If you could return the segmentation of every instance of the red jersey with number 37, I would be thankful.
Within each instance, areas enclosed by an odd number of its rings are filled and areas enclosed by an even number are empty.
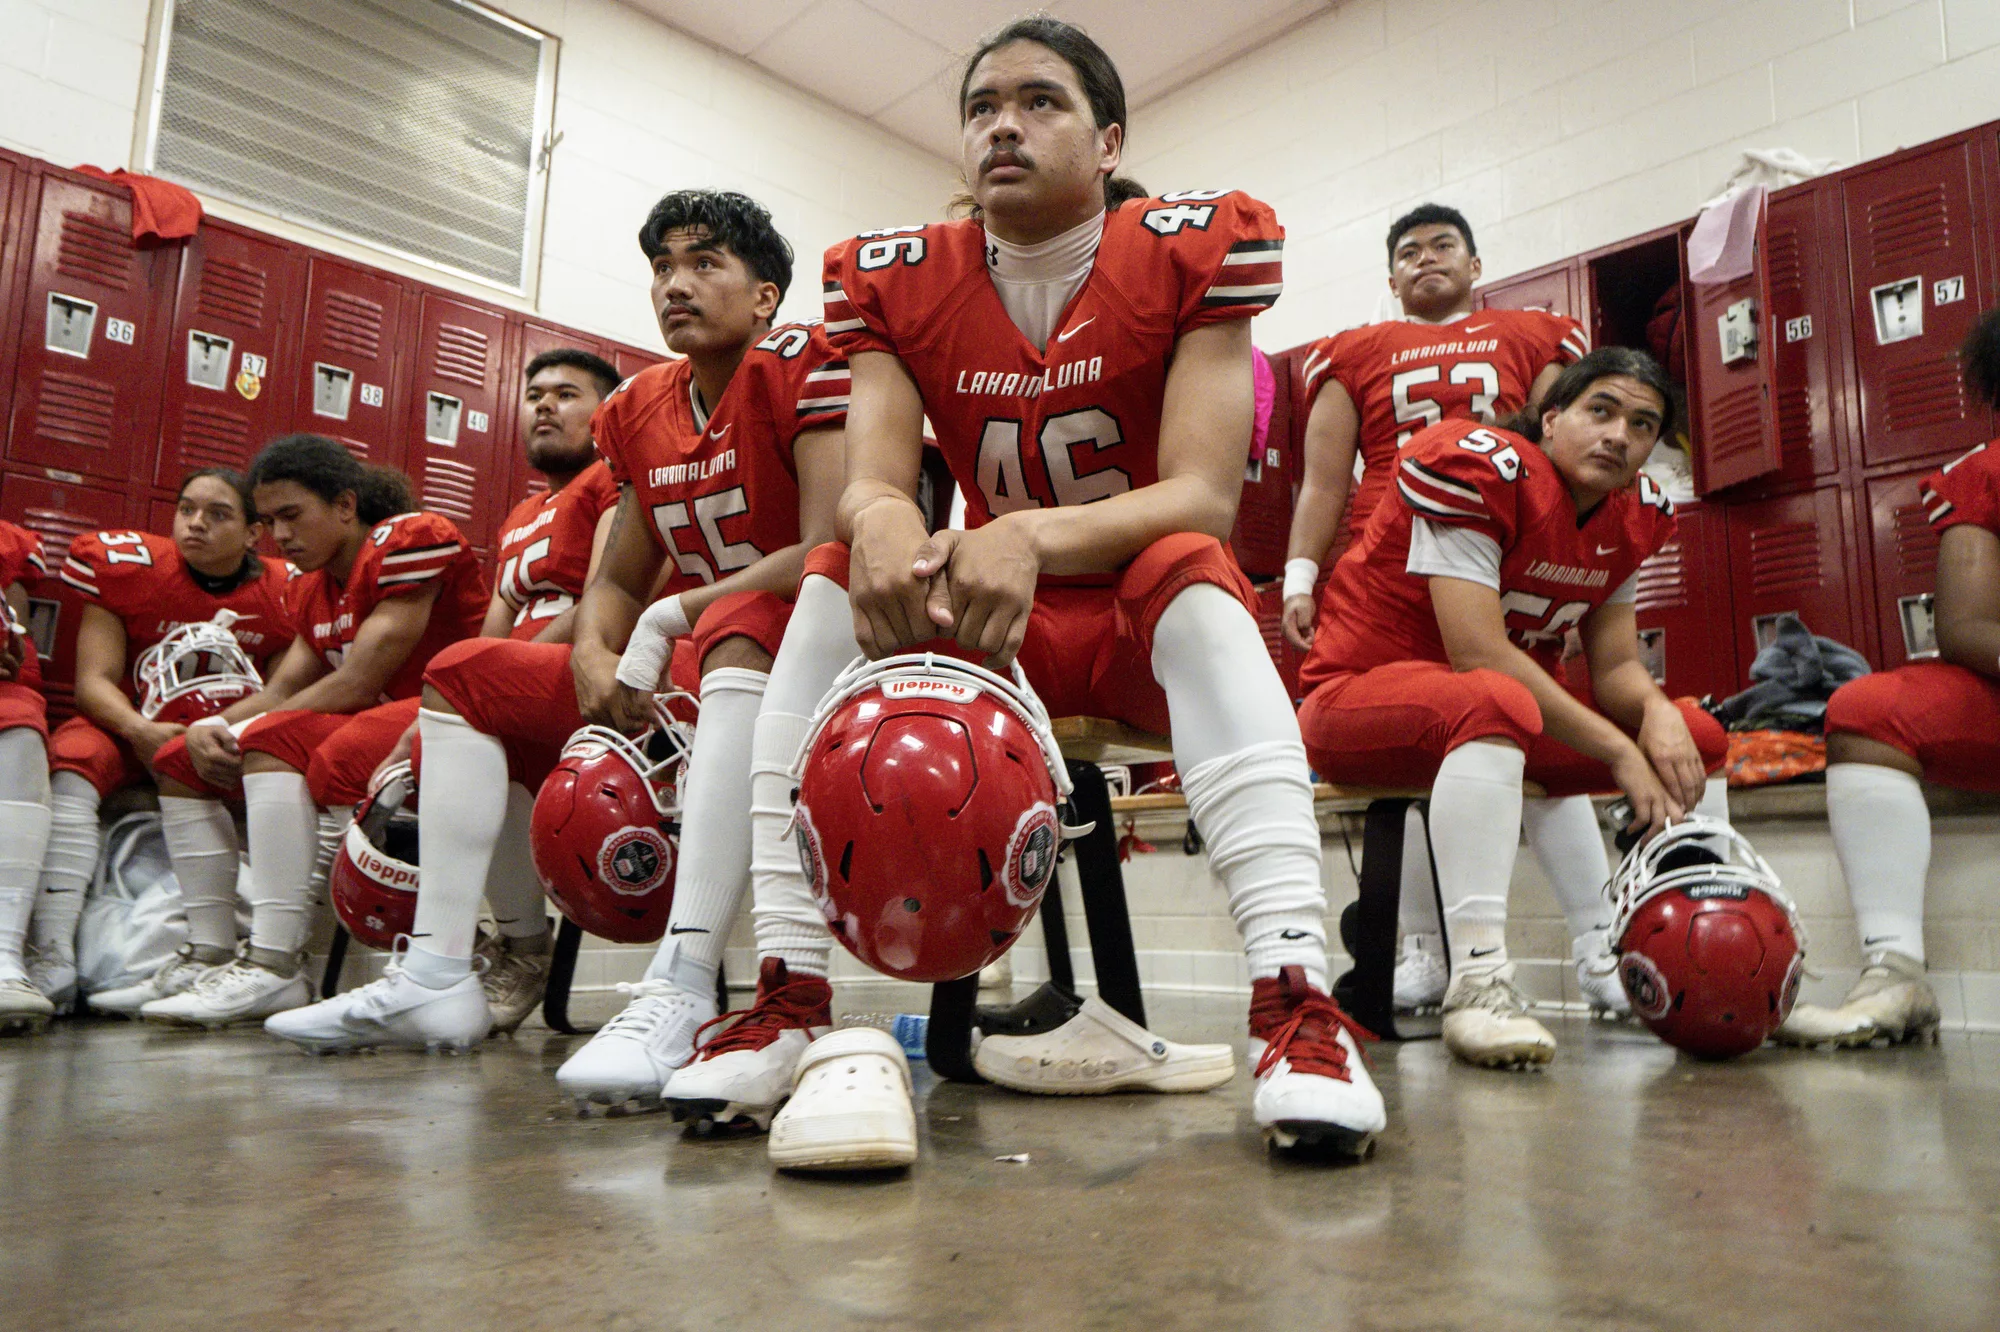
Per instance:
[[[1270,207],[1240,192],[1186,191],[1126,204],[1108,213],[1092,271],[1063,314],[1046,348],[1038,351],[1010,319],[988,273],[985,230],[974,220],[866,233],[827,250],[824,272],[827,333],[841,352],[885,351],[896,356],[914,377],[943,455],[966,500],[968,528],[1017,510],[1089,503],[1157,483],[1159,439],[1167,373],[1178,337],[1208,324],[1250,317],[1274,304],[1281,290],[1283,231]]]
[[[1378,505],[1359,538],[1338,562],[1321,599],[1319,627],[1300,679],[1307,690],[1333,676],[1407,660],[1448,662],[1426,576],[1407,572],[1414,518],[1485,534],[1500,547],[1499,591],[1509,637],[1552,673],[1558,669],[1564,632],[1602,604],[1672,537],[1675,525],[1671,503],[1643,473],[1633,485],[1609,495],[1580,520],[1566,482],[1541,447],[1510,431],[1450,420],[1419,434],[1402,451],[1395,474],[1395,500]]]
[[[704,424],[695,415],[691,362],[682,359],[651,366],[626,381],[596,410],[592,432],[617,484],[631,484],[656,538],[673,563],[662,597],[710,584],[800,540],[798,483],[792,448],[801,433],[844,426],[849,392],[848,367],[817,326],[787,325],[776,328],[744,357]]]
[[[510,638],[529,641],[572,606],[583,593],[598,523],[603,513],[616,505],[618,491],[607,464],[599,459],[560,489],[542,492],[518,503],[502,524],[498,555],[497,592],[515,612]]]
[[[1426,427],[1451,419],[1493,422],[1520,410],[1535,379],[1549,364],[1567,366],[1590,351],[1589,336],[1575,319],[1539,310],[1488,309],[1442,325],[1393,320],[1344,331],[1315,343],[1303,366],[1307,413],[1327,384],[1336,380],[1350,393],[1359,417],[1358,453],[1365,471],[1348,509],[1350,529],[1357,532],[1390,488],[1396,451]]]
[[[1981,444],[1926,478],[1922,484],[1920,498],[1930,524],[1940,535],[1954,525],[1975,525],[2000,535],[2000,451],[1987,444]]]
[[[339,669],[367,617],[388,598],[414,595],[434,584],[440,587],[422,638],[383,688],[383,702],[418,696],[430,657],[452,643],[479,634],[487,601],[479,562],[454,524],[440,515],[424,512],[396,515],[370,530],[343,584],[335,581],[326,568],[296,575],[285,587],[284,605],[291,624],[330,668]]]
[[[224,595],[206,592],[193,581],[172,538],[133,531],[100,531],[74,540],[60,572],[62,581],[117,618],[126,631],[128,671],[122,684],[135,702],[142,694],[134,673],[142,655],[181,625],[212,620],[219,610],[230,610],[236,617],[230,628],[244,652],[264,670],[294,637],[281,598],[293,571],[281,561],[262,560],[260,573]]]

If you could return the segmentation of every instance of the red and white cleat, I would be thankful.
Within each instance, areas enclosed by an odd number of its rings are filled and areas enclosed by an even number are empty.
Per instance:
[[[825,978],[809,975],[791,976],[781,958],[763,959],[756,996],[751,1008],[722,1014],[696,1032],[698,1053],[693,1060],[670,1074],[660,1094],[677,1120],[692,1120],[697,1133],[714,1126],[751,1125],[768,1132],[774,1114],[792,1092],[794,1073],[808,1045],[831,1030],[831,988]],[[712,1027],[718,1029],[704,1042],[702,1038]]]
[[[1253,1114],[1272,1149],[1359,1159],[1368,1156],[1376,1135],[1386,1127],[1385,1105],[1361,1058],[1358,1041],[1374,1038],[1345,1014],[1330,996],[1309,984],[1300,966],[1288,966],[1276,977],[1253,982],[1250,1055],[1257,1061]]]

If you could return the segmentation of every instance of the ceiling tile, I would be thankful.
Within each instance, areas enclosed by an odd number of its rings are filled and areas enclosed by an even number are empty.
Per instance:
[[[954,163],[959,160],[960,144],[954,109],[954,89],[946,86],[939,79],[927,82],[876,114],[873,119],[891,132]]]
[[[745,54],[809,9],[815,0],[740,0],[733,4],[717,4],[709,0],[624,0],[628,4],[679,29],[738,54]]]
[[[944,48],[913,33],[856,0],[822,0],[749,53],[749,59],[781,76],[864,115],[870,115],[891,104],[950,64],[952,58]]]
[[[982,37],[1024,14],[1023,0],[955,0],[947,5],[931,0],[863,0],[868,6],[956,55],[970,51]]]

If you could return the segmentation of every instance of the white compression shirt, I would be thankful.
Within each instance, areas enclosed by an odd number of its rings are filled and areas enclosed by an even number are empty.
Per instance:
[[[1499,592],[1502,551],[1497,541],[1487,534],[1454,525],[1438,524],[1421,517],[1413,517],[1411,539],[1406,571],[1419,577],[1447,576],[1477,583]],[[1630,604],[1636,601],[1636,572],[1606,598],[1606,604]]]
[[[1001,303],[1019,330],[1040,350],[1045,350],[1065,308],[1088,278],[1102,236],[1105,217],[1102,213],[1079,226],[1033,246],[1017,246],[988,234],[985,242],[989,273]]]

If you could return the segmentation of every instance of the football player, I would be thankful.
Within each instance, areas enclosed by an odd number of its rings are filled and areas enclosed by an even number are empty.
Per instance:
[[[1379,504],[1326,587],[1321,626],[1302,672],[1301,726],[1316,769],[1335,783],[1430,788],[1435,859],[1449,942],[1450,985],[1444,999],[1444,1038],[1455,1055],[1474,1064],[1523,1066],[1548,1062],[1556,1042],[1525,1010],[1505,946],[1506,905],[1521,821],[1523,777],[1562,797],[1619,788],[1632,801],[1634,829],[1652,832],[1696,806],[1727,751],[1721,727],[1694,704],[1667,699],[1640,661],[1633,607],[1636,571],[1673,533],[1672,505],[1638,470],[1671,420],[1670,383],[1656,361],[1632,349],[1605,347],[1568,366],[1512,429],[1450,420],[1418,433],[1397,459],[1395,497]],[[1574,626],[1581,634],[1595,699],[1583,702],[1557,679],[1563,635]]]
[[[29,972],[61,1013],[75,1001],[75,932],[101,850],[100,801],[119,789],[150,781],[155,751],[187,728],[179,722],[141,713],[147,690],[139,671],[144,654],[182,625],[210,621],[226,610],[229,631],[253,663],[265,669],[292,641],[280,598],[289,574],[282,561],[263,560],[253,549],[262,532],[245,479],[229,469],[207,468],[188,475],[179,491],[171,536],[118,530],[93,533],[73,541],[59,577],[84,598],[76,649],[76,716],[58,726],[50,740],[52,830],[31,930]],[[189,939],[151,978],[91,997],[93,1009],[130,1014],[147,1001],[184,990],[202,970],[229,961],[235,950],[238,846],[232,817],[216,801],[167,796],[161,800],[162,829],[189,918]]]
[[[346,726],[371,724],[358,713],[420,689],[423,669],[438,650],[478,631],[487,601],[477,557],[448,518],[415,511],[401,474],[360,464],[340,443],[318,435],[288,435],[268,444],[252,463],[249,479],[257,511],[270,523],[279,549],[300,572],[285,585],[284,612],[296,636],[261,691],[196,724],[155,751],[153,766],[164,797],[220,799],[240,788],[249,840],[251,936],[232,961],[207,971],[179,994],[152,1000],[139,1009],[141,1018],[162,1023],[214,1027],[301,1006],[310,996],[301,953],[310,927],[315,873],[323,874],[338,826],[324,830],[307,781],[323,747]],[[392,744],[398,731],[392,722],[382,728]]]
[[[37,534],[0,519],[0,594],[4,594],[4,609],[0,609],[0,1033],[40,1030],[54,1013],[54,1006],[31,981],[23,954],[24,942],[35,900],[36,883],[50,832],[46,710],[37,652],[25,629],[28,607],[25,584],[28,578],[47,576],[42,544]]]
[[[1921,781],[1967,790],[2000,790],[2000,448],[1985,443],[1926,478],[1920,496],[1930,522],[1940,535],[1934,608],[1937,657],[1853,680],[1835,692],[1827,708],[1827,806],[1833,840],[1852,902],[1865,965],[1859,979],[1838,1008],[1799,1003],[1775,1036],[1782,1043],[1851,1047],[1935,1037],[1941,1020],[1938,999],[1927,981],[1923,915],[1930,850],[1930,821]],[[1963,378],[1974,399],[2000,405],[2000,309],[1985,313],[1962,348]]]
[[[815,550],[756,731],[754,880],[761,970],[757,1002],[668,1082],[675,1107],[770,1123],[774,1163],[837,1169],[907,1162],[916,1152],[907,1094],[885,1114],[849,1113],[842,1087],[907,1087],[896,1043],[866,1028],[823,1037],[867,1067],[855,1076],[813,1079],[771,1120],[828,1024],[830,933],[784,834],[792,803],[786,770],[823,692],[858,651],[878,658],[937,637],[1003,668],[1017,659],[1053,715],[1089,713],[1172,734],[1191,812],[1203,830],[1249,956],[1259,1126],[1345,1152],[1363,1153],[1385,1119],[1343,1014],[1327,993],[1319,836],[1297,723],[1248,607],[1249,586],[1222,544],[1233,524],[1253,421],[1249,320],[1279,296],[1283,234],[1269,207],[1235,191],[1190,191],[1152,199],[1115,176],[1126,126],[1123,88],[1110,57],[1079,29],[1045,16],[1014,22],[981,46],[965,67],[960,96],[963,166],[975,206],[970,220],[869,232],[826,253],[827,332],[852,362],[853,402],[839,530],[845,543]],[[966,530],[928,535],[916,495],[925,413],[967,504]],[[1120,1036],[1085,1010],[1049,1040],[1103,1050],[1106,1077],[1068,1090],[1107,1090],[1126,1067]]]
[[[412,945],[382,980],[270,1025],[274,1033],[321,1050],[387,1045],[470,1045],[492,1021],[471,966],[477,907],[508,807],[508,753],[525,781],[521,802],[555,764],[566,739],[587,721],[634,733],[649,723],[653,693],[671,683],[702,698],[693,756],[684,783],[683,841],[668,934],[626,1009],[558,1070],[559,1085],[580,1101],[653,1098],[668,1070],[691,1055],[695,1030],[715,1014],[714,985],[727,935],[748,879],[748,769],[751,729],[805,555],[801,530],[829,532],[841,471],[847,371],[817,329],[770,324],[791,278],[791,251],[762,206],[740,194],[690,189],[663,197],[640,228],[639,244],[653,271],[652,298],[668,347],[681,357],[638,373],[605,401],[593,420],[594,435],[620,490],[602,561],[577,610],[574,645],[483,640],[457,645],[430,665],[419,722],[424,762],[419,895]]]

